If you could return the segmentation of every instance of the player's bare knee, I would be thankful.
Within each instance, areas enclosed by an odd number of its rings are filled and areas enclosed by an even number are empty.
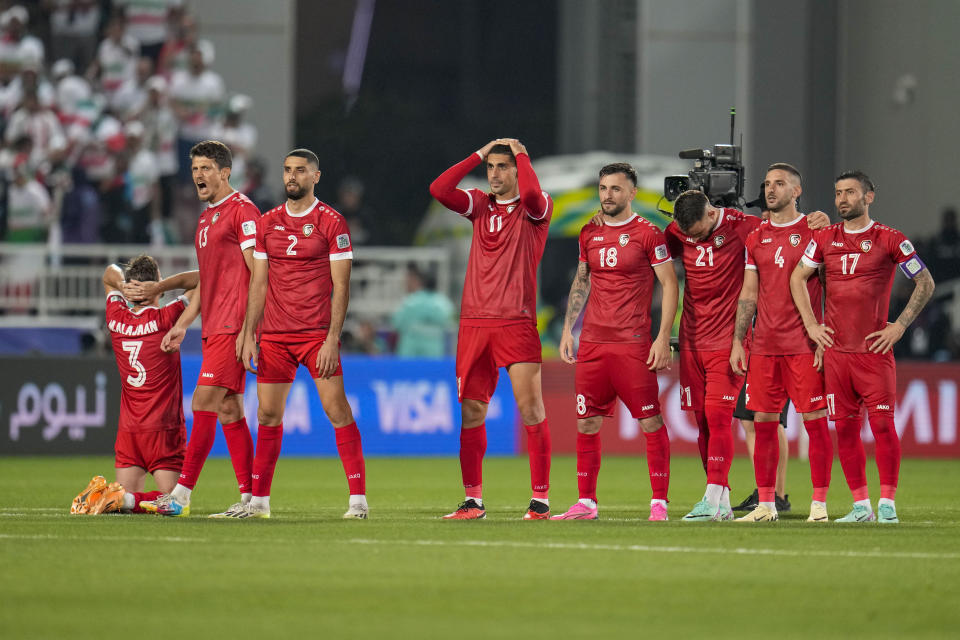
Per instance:
[[[488,404],[476,400],[464,399],[461,404],[461,410],[462,424],[463,428],[472,428],[477,427],[484,422],[488,408]]]
[[[327,417],[331,423],[335,428],[346,426],[353,422],[352,412],[348,403],[344,402],[343,406],[339,405],[331,407],[325,407],[324,410]]]
[[[195,390],[192,399],[191,405],[193,411],[207,411],[220,413],[221,406],[226,396],[226,390],[221,387],[202,385],[198,385]]]
[[[227,395],[220,403],[218,411],[218,417],[222,425],[231,424],[240,420],[244,417],[244,410],[242,402],[242,396],[236,394],[232,395]]]
[[[545,410],[542,401],[532,401],[518,405],[518,410],[524,425],[535,425],[545,421]]]
[[[258,408],[258,424],[268,426],[276,426],[282,423],[283,417],[283,407],[273,407],[265,405],[260,405]]]
[[[578,432],[587,435],[593,435],[599,433],[602,425],[602,416],[591,417],[577,420],[577,428]]]
[[[657,431],[664,426],[661,414],[651,417],[638,419],[638,424],[641,430],[645,433],[652,433]]]
[[[821,409],[813,412],[802,413],[802,418],[806,423],[806,421],[815,420],[825,417],[827,414],[825,409]]]

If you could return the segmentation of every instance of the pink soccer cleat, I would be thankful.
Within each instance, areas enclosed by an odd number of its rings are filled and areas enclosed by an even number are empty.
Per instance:
[[[571,506],[565,513],[551,517],[550,520],[584,519],[593,520],[598,519],[598,508],[591,508],[578,501]]]
[[[650,515],[648,519],[650,521],[667,521],[668,519],[667,508],[662,504],[658,502],[652,504],[650,508]]]

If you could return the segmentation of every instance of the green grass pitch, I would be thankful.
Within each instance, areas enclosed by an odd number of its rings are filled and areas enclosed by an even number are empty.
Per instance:
[[[113,475],[110,458],[0,458],[0,638],[508,638],[775,637],[958,637],[960,601],[960,461],[905,460],[898,502],[900,526],[806,524],[810,493],[807,464],[791,460],[787,485],[794,509],[775,524],[683,523],[679,519],[702,494],[703,474],[698,459],[678,458],[672,464],[670,523],[646,522],[649,485],[643,459],[607,456],[600,475],[600,521],[521,522],[529,498],[527,462],[524,458],[489,458],[485,464],[486,521],[448,522],[437,519],[462,500],[455,458],[375,458],[367,460],[370,521],[342,521],[347,487],[338,459],[281,459],[273,487],[272,520],[215,522],[204,516],[227,507],[236,497],[228,459],[208,460],[188,518],[172,519],[143,515],[69,516],[69,502],[94,474]],[[558,514],[577,498],[574,458],[556,457],[553,466],[552,508]],[[851,498],[836,463],[828,505],[832,519],[846,514]],[[740,501],[753,486],[751,468],[739,458],[733,469],[734,501]]]

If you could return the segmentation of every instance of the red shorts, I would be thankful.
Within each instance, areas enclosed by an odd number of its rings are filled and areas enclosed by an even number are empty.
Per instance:
[[[597,416],[612,416],[616,397],[621,399],[636,419],[648,418],[660,414],[658,379],[656,372],[650,371],[646,363],[651,345],[647,343],[599,343],[581,342],[578,351],[575,378],[577,417],[582,418]]]
[[[237,360],[236,353],[236,344],[237,334],[216,334],[203,338],[202,343],[202,363],[197,385],[214,386],[224,387],[234,394],[243,394],[245,387],[246,371],[242,363]]]
[[[115,446],[115,468],[140,467],[151,473],[157,470],[170,470],[179,472],[182,467],[187,440],[185,426],[174,429],[170,429],[142,432],[118,431]]]
[[[467,399],[489,402],[496,388],[499,368],[518,363],[542,363],[540,338],[535,325],[527,321],[503,325],[483,327],[461,325],[459,330],[456,360],[456,371],[459,400]]]
[[[813,367],[813,354],[798,354],[778,356],[751,354],[746,381],[746,408],[755,412],[780,413],[788,396],[799,413],[807,413],[820,410],[826,407],[823,375]]]
[[[735,408],[740,391],[745,381],[745,377],[736,375],[729,365],[730,350],[712,351],[697,351],[681,350],[679,375],[681,390],[681,409],[689,411],[703,411],[706,405]]]
[[[319,351],[326,339],[327,332],[323,331],[318,334],[303,336],[296,334],[266,334],[260,337],[257,380],[261,383],[293,383],[298,365],[303,364],[314,379],[320,377],[317,364]],[[334,377],[343,375],[339,355]]]
[[[895,407],[896,391],[896,370],[894,357],[892,351],[885,354],[840,352],[827,348],[824,359],[825,387],[828,413],[831,419],[859,416],[861,403],[866,408],[868,413],[893,413]]]

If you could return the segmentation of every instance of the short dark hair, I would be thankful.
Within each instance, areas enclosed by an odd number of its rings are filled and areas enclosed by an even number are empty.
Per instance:
[[[866,174],[859,170],[848,170],[850,171],[845,171],[836,177],[835,184],[841,180],[850,179],[854,179],[860,182],[862,188],[864,193],[875,192],[875,186],[871,179]]]
[[[600,169],[598,177],[602,179],[604,176],[622,173],[630,180],[634,187],[636,187],[638,178],[635,170],[630,164],[622,162],[606,164],[605,166]]]
[[[798,183],[802,184],[802,177],[798,169],[789,163],[778,162],[770,165],[767,169],[767,173],[774,170],[781,170],[793,175],[797,179]]]
[[[678,197],[675,203],[673,217],[680,229],[685,231],[702,219],[705,214],[709,202],[705,194],[698,190],[687,190]]]
[[[494,144],[488,153],[488,157],[491,154],[498,154],[505,155],[509,156],[515,165],[516,159],[514,154],[511,148],[508,144]]]
[[[189,154],[190,158],[201,157],[210,159],[214,161],[220,169],[232,167],[232,154],[228,146],[220,141],[210,140],[205,140],[194,145],[190,150]]]
[[[298,148],[293,150],[292,150],[286,154],[285,159],[291,157],[298,157],[306,160],[316,168],[319,169],[319,160],[316,154],[310,150],[305,148]]]
[[[125,281],[135,280],[142,281],[159,281],[159,267],[157,261],[152,257],[146,254],[142,254],[132,259],[127,265],[122,265],[123,269],[123,276]]]

